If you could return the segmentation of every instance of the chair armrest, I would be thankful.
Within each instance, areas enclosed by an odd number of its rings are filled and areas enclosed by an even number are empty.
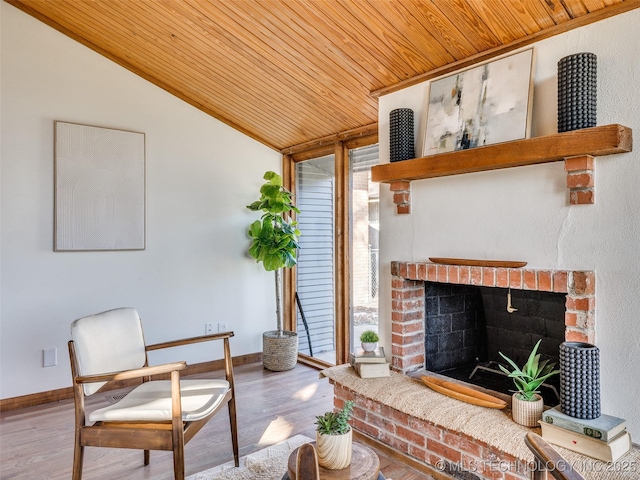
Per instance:
[[[151,345],[147,345],[146,348],[147,351],[159,350],[159,349],[175,347],[187,345],[197,343],[217,340],[226,339],[234,336],[234,332],[230,331],[229,332],[225,332],[213,334],[194,337],[171,341],[159,343]]]
[[[124,380],[168,373],[175,371],[184,370],[186,367],[186,362],[182,361],[173,363],[147,367],[119,372],[112,372],[102,374],[79,376],[74,379],[77,384],[87,383],[102,382],[117,380]]]
[[[539,470],[534,473],[534,478],[547,478],[545,470],[557,480],[585,480],[581,474],[574,470],[573,466],[539,435],[532,432],[526,434],[524,441],[534,455],[535,459],[538,463]]]

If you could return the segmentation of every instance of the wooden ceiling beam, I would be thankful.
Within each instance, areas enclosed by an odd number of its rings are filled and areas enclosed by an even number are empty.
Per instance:
[[[290,147],[281,150],[280,153],[284,155],[291,155],[294,159],[294,161],[299,161],[299,157],[296,158],[295,156],[303,152],[320,149],[328,146],[332,146],[338,142],[343,142],[352,140],[363,137],[376,136],[378,135],[378,122],[365,126],[338,133]]]

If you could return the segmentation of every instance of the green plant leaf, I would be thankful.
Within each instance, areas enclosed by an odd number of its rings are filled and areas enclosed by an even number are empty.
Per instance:
[[[513,370],[509,370],[502,365],[499,365],[500,370],[507,374],[513,380],[518,392],[527,400],[532,401],[536,393],[539,393],[538,389],[548,378],[558,373],[560,370],[554,370],[555,363],[549,363],[549,359],[540,361],[541,355],[537,353],[541,340],[540,338],[529,355],[527,361],[522,368],[518,367],[515,363],[501,352],[498,353],[509,363]]]
[[[262,178],[277,186],[281,186],[282,185],[282,181],[281,176],[276,173],[272,171],[267,171]]]

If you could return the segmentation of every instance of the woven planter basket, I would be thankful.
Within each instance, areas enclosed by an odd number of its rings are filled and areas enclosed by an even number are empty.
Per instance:
[[[278,331],[268,331],[263,333],[263,366],[267,369],[273,371],[284,371],[293,369],[297,363],[298,343],[298,336],[296,332],[290,331],[283,331],[281,336],[278,335]]]

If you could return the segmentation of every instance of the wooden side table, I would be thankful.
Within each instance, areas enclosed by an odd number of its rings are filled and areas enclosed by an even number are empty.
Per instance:
[[[380,464],[379,459],[375,452],[370,448],[357,442],[353,442],[352,458],[351,463],[348,467],[340,470],[330,470],[320,466],[320,476],[321,480],[384,480],[384,476],[380,472]],[[288,462],[288,470],[282,480],[306,480],[304,479],[296,479],[296,467],[298,448],[290,454]],[[316,442],[311,442],[314,447]]]

